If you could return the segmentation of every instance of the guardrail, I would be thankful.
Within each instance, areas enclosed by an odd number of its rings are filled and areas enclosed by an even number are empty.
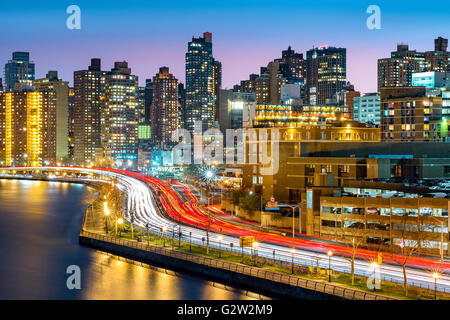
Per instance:
[[[150,252],[196,263],[215,268],[217,268],[239,273],[292,286],[311,290],[344,298],[354,300],[396,300],[396,299],[380,295],[326,283],[325,282],[306,279],[269,270],[264,270],[259,268],[202,256],[167,249],[163,247],[156,246],[143,243],[90,232],[81,229],[80,237],[84,237],[115,244],[129,247],[144,251]]]

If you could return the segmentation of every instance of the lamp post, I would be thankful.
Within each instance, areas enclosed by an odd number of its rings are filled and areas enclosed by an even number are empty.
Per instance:
[[[147,221],[146,226],[147,233],[148,247],[149,245],[150,240],[149,237],[149,225]]]
[[[291,249],[292,259],[292,265],[291,263],[292,268],[291,273],[294,274],[294,259],[295,249],[293,248]]]
[[[221,258],[221,241],[223,240],[223,236],[221,235],[218,236],[219,244],[219,258]]]
[[[110,212],[107,206],[107,202],[105,200],[104,204],[104,208],[105,220],[106,234],[108,234],[108,217],[110,214]]]
[[[300,225],[301,227],[301,218],[300,205],[296,204],[298,205],[285,205],[292,209],[292,248],[295,248],[295,228],[294,230],[295,224],[295,208],[299,208],[299,222],[300,220],[299,228],[299,232],[301,232]]]
[[[163,239],[163,247],[165,247],[165,235],[164,235],[167,230],[167,227],[165,226],[161,228],[161,231]]]
[[[252,246],[254,250],[254,254],[255,262],[257,262],[257,248],[259,245],[259,243],[255,241],[256,242],[253,242]]]
[[[372,262],[371,265],[373,269],[373,280],[374,278],[373,290],[375,293],[376,289],[376,270],[378,266],[377,262]]]
[[[329,276],[328,278],[328,282],[331,282],[331,257],[333,254],[333,253],[330,249],[327,254],[329,258],[329,267],[328,272]]]
[[[435,281],[434,296],[434,300],[437,300],[437,279],[439,278],[439,274],[436,272],[435,271],[432,275]]]
[[[116,221],[116,235],[117,233],[117,224],[122,225],[124,221],[123,220],[122,218],[118,218]],[[121,235],[121,226],[119,229],[119,238]]]
[[[189,235],[189,240],[190,248],[190,252],[192,252],[191,242],[192,232],[190,232]]]

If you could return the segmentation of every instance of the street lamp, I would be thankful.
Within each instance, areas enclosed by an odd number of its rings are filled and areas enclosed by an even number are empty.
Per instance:
[[[110,215],[110,211],[107,206],[107,202],[105,200],[104,205],[104,210],[105,218],[106,232],[108,235],[108,216]]]
[[[164,234],[167,230],[167,226],[165,226],[161,228],[161,230],[163,238],[163,247],[165,247],[165,236]]]
[[[116,236],[117,234],[117,224],[122,225],[124,221],[122,220],[124,219],[120,218],[116,220]],[[121,229],[120,227],[119,232],[120,232],[119,237],[121,236]]]
[[[329,272],[328,282],[331,282],[331,257],[333,254],[333,253],[330,249],[327,254],[329,258],[329,265],[328,274]]]
[[[190,232],[189,235],[189,240],[190,248],[190,252],[192,252],[191,242],[192,232]]]
[[[295,223],[295,208],[299,208],[299,233],[301,233],[301,209],[300,205],[285,205],[287,206],[291,208],[292,208],[292,246],[294,249],[295,245],[295,232],[294,227]]]
[[[218,236],[219,244],[219,258],[221,258],[221,241],[223,240],[223,236],[221,235]]]
[[[252,246],[254,250],[255,262],[257,259],[257,248],[259,245],[259,243],[255,241],[256,242],[253,242]]]
[[[434,300],[437,300],[437,279],[439,278],[439,274],[436,272],[435,271],[432,275],[433,279],[434,277],[435,283],[434,298]]]
[[[292,274],[294,274],[294,259],[295,249],[293,248],[291,249],[292,259]]]
[[[378,266],[377,262],[372,262],[371,265],[373,269],[373,276],[374,282],[373,287],[373,291],[376,291],[376,270],[378,267]]]

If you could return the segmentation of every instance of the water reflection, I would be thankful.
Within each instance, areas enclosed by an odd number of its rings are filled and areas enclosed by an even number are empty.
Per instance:
[[[211,282],[188,275],[173,275],[121,261],[116,257],[78,245],[78,235],[87,201],[95,196],[95,190],[81,185],[17,180],[0,180],[0,253],[0,299],[249,299],[245,291],[234,289],[228,290],[213,286]],[[81,290],[67,290],[66,285],[66,267],[73,264],[80,266],[82,274]]]

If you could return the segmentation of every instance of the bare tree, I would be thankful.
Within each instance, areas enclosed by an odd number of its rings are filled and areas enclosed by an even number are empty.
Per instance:
[[[356,284],[355,283],[355,260],[357,251],[360,244],[364,242],[364,237],[362,236],[357,236],[357,230],[361,230],[359,229],[351,229],[352,231],[351,240],[347,239],[344,239],[344,241],[345,245],[351,249],[351,255],[349,256],[343,256],[343,258],[350,262],[351,266],[351,275],[352,285]]]
[[[417,231],[417,240],[410,240],[406,241],[405,236],[406,232],[410,231],[412,225],[406,223],[407,213],[403,217],[401,232],[401,239],[402,243],[400,245],[402,249],[402,254],[400,257],[394,252],[392,252],[392,259],[397,263],[402,266],[404,282],[404,291],[406,298],[408,295],[408,291],[407,274],[406,269],[408,262],[415,254],[419,252],[421,243],[420,237],[420,233]]]

